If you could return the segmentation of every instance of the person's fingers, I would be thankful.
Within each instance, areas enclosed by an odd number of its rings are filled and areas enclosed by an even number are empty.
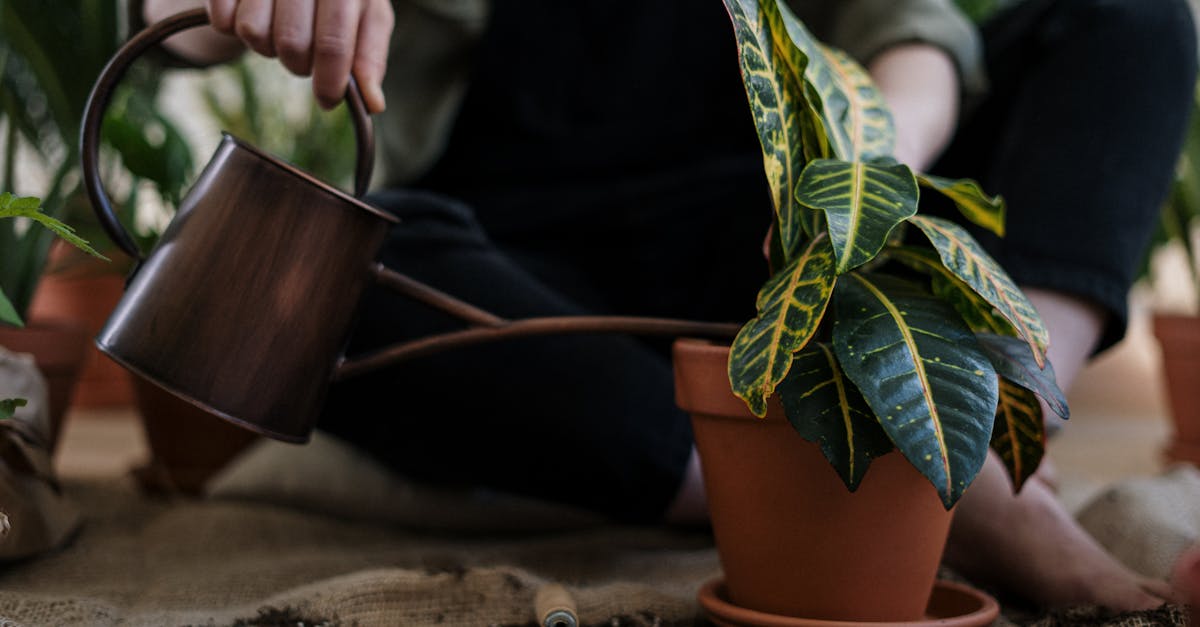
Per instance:
[[[353,66],[353,71],[363,95],[365,105],[370,113],[381,113],[386,107],[382,84],[386,69],[389,44],[394,24],[394,14],[389,0],[371,0],[363,11],[358,32],[358,38]]]
[[[234,35],[235,16],[237,7],[237,0],[206,0],[206,8],[212,27],[219,32],[229,35]]]
[[[274,57],[275,51],[271,35],[274,6],[274,0],[240,0],[237,4],[234,31],[251,49],[265,56]]]
[[[320,0],[317,4],[313,41],[312,84],[314,94],[322,107],[328,109],[334,107],[344,96],[354,57],[361,7],[359,0]]]
[[[310,75],[312,68],[312,54],[314,19],[314,0],[291,0],[275,7],[272,26],[273,46],[275,52],[284,66],[293,73],[302,76]]]

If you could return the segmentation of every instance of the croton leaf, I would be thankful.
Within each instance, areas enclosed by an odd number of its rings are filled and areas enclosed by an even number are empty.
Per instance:
[[[0,420],[10,418],[14,415],[17,408],[24,406],[28,403],[25,399],[17,398],[11,398],[7,399],[0,399]]]
[[[1045,354],[1049,341],[1048,333],[1037,311],[1014,282],[995,260],[990,257],[965,229],[947,220],[930,216],[912,216],[908,221],[917,226],[926,235],[937,251],[944,265],[956,276],[965,282],[1011,324],[1019,336],[1027,342],[1039,367],[1045,366]]]
[[[975,181],[968,179],[951,179],[921,173],[917,179],[921,185],[935,190],[952,200],[962,215],[972,222],[1001,237],[1005,236],[1006,204],[1001,196],[988,196]]]
[[[850,491],[855,491],[865,475],[871,460],[891,451],[894,447],[859,391],[844,375],[829,345],[822,343],[816,343],[795,355],[790,372],[777,387],[786,417],[801,437],[817,444]]]
[[[1041,406],[1032,392],[1005,380],[1000,380],[999,399],[991,443],[992,449],[996,451],[1013,481],[1015,490],[1019,491],[1026,481],[1036,470],[1044,454],[1045,446],[1044,427]]]
[[[796,192],[796,198],[802,205],[825,212],[828,229],[836,256],[838,274],[844,273],[873,259],[888,241],[889,235],[895,227],[916,213],[919,191],[912,171],[903,164],[873,164],[827,159],[813,160],[802,172]]]
[[[1069,419],[1069,407],[1065,396],[1057,384],[1052,365],[1047,361],[1043,368],[1036,364],[1028,347],[1022,340],[1013,337],[988,333],[977,333],[977,339],[992,363],[998,374],[1018,386],[1032,392],[1045,401],[1050,409],[1063,419]]]
[[[931,277],[931,288],[934,294],[952,305],[971,329],[976,332],[988,332],[1000,335],[1016,336],[1017,332],[1007,320],[998,314],[995,308],[945,266],[936,252],[930,249],[907,246],[889,246],[886,252],[888,257]]]
[[[849,161],[869,161],[877,157],[891,156],[894,151],[894,128],[892,116],[881,94],[864,68],[848,55],[841,51],[822,44],[808,31],[800,21],[785,12],[785,25],[790,38],[809,60],[805,73],[812,95],[809,97],[825,131],[828,148],[820,154],[811,154],[810,158],[838,158]]]
[[[7,296],[0,290],[0,321],[7,324],[20,327],[24,326],[19,314]]]
[[[833,255],[828,239],[822,235],[812,240],[806,250],[781,271],[773,275],[760,290],[758,297],[758,315],[743,326],[732,343],[728,368],[732,389],[747,405],[755,415],[764,416],[766,412],[766,401],[789,370],[795,353],[807,344],[817,329],[828,303],[836,278],[833,268]]]
[[[837,317],[833,330],[834,349],[842,369],[861,392],[896,447],[936,487],[947,509],[953,506],[977,474],[986,459],[998,398],[998,380],[995,370],[972,333],[949,305],[912,283],[891,277],[851,272],[838,281],[834,299]]]
[[[805,134],[819,131],[821,127],[813,122],[809,103],[805,97],[804,73],[809,60],[788,36],[781,9],[774,0],[723,0],[733,22],[743,79],[763,153],[764,168],[772,194],[779,234],[786,262],[801,244],[803,232],[817,233],[820,216],[813,211],[797,204],[792,192],[805,162]],[[823,139],[811,138],[810,142],[821,143]]]

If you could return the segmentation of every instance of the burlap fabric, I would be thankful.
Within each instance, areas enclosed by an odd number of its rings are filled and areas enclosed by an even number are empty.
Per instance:
[[[271,444],[253,449],[213,484],[213,494],[206,499],[150,498],[139,493],[131,479],[67,483],[65,493],[84,513],[84,526],[66,547],[32,560],[0,565],[0,625],[529,625],[534,621],[533,596],[547,582],[564,583],[575,597],[584,625],[704,625],[694,594],[704,580],[719,574],[719,563],[708,533],[609,525],[588,516],[496,494],[434,490],[375,474],[369,464],[348,475],[329,477],[331,465],[354,453],[328,440],[314,449]],[[1084,609],[1038,617],[1011,611],[1001,624],[1072,625],[1186,625],[1179,608],[1114,617]],[[440,525],[456,519],[452,532]]]

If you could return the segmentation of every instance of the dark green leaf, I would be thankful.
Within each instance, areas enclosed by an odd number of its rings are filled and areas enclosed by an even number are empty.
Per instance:
[[[729,376],[734,393],[745,401],[755,415],[764,416],[766,412],[766,400],[787,373],[795,353],[806,345],[816,331],[828,303],[836,276],[833,270],[833,254],[826,237],[820,236],[811,241],[807,249],[780,272],[773,275],[759,292],[757,305],[758,315],[741,329],[731,345]]]
[[[951,307],[916,285],[890,277],[851,272],[839,280],[835,293],[836,320],[833,333],[836,356],[844,371],[862,393],[897,448],[935,486],[948,510],[959,499],[986,459],[998,398],[998,381],[995,370],[970,331]]]
[[[912,171],[903,164],[881,165],[825,159],[812,161],[802,172],[796,192],[796,199],[803,205],[824,212],[836,257],[838,274],[844,273],[873,259],[886,243],[892,230],[906,219],[916,214],[919,191]]]
[[[743,79],[763,153],[765,171],[773,197],[777,225],[786,261],[800,248],[803,232],[817,233],[819,216],[796,203],[793,191],[805,162],[805,133],[817,132],[820,127],[812,123],[810,106],[805,97],[804,73],[809,59],[791,42],[784,24],[784,14],[774,0],[724,0],[733,21]]]
[[[828,345],[815,343],[796,355],[788,374],[777,388],[787,418],[801,437],[817,444],[850,491],[855,491],[865,475],[872,460],[892,450],[893,446],[860,393],[844,375]]]
[[[27,403],[26,399],[16,398],[12,398],[8,399],[0,399],[0,420],[11,418],[14,415],[17,408],[25,406]]]
[[[935,247],[944,265],[960,279],[965,282],[1011,324],[1021,338],[1028,343],[1039,366],[1045,365],[1045,352],[1049,343],[1048,333],[1037,311],[1000,265],[991,258],[965,229],[947,220],[928,216],[914,216],[908,220],[919,227]]]
[[[933,250],[908,246],[892,246],[887,249],[887,256],[931,277],[931,287],[934,294],[951,304],[971,329],[976,332],[989,332],[1001,335],[1016,336],[1017,332],[1007,320],[998,314],[994,307],[978,294],[973,289],[944,266],[938,254]]]
[[[1032,392],[1002,379],[999,390],[999,399],[991,443],[991,447],[997,452],[1013,481],[1015,490],[1019,491],[1026,481],[1036,470],[1044,454],[1045,447],[1044,428],[1041,406]]]
[[[990,359],[998,374],[1018,386],[1032,392],[1046,401],[1049,408],[1063,419],[1069,419],[1069,409],[1066,397],[1058,386],[1052,365],[1047,361],[1044,368],[1040,368],[1033,358],[1026,343],[1017,338],[987,333],[977,333],[977,338],[981,346]]]

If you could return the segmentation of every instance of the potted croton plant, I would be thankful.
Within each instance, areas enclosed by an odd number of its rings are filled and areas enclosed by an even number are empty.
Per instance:
[[[693,421],[724,578],[709,597],[746,610],[810,619],[901,621],[922,619],[930,598],[954,506],[980,470],[991,446],[1002,456],[1017,490],[1037,468],[1044,449],[1041,397],[1064,418],[1068,410],[1045,356],[1048,336],[1038,314],[1012,280],[958,223],[920,213],[922,193],[947,196],[969,221],[1003,235],[1004,203],[969,180],[949,180],[917,173],[893,158],[893,127],[889,111],[865,70],[843,53],[820,44],[790,12],[774,0],[725,0],[736,34],[744,82],[761,143],[775,210],[769,258],[772,274],[757,296],[757,316],[745,324],[731,346],[682,339],[675,344],[677,399]]]

